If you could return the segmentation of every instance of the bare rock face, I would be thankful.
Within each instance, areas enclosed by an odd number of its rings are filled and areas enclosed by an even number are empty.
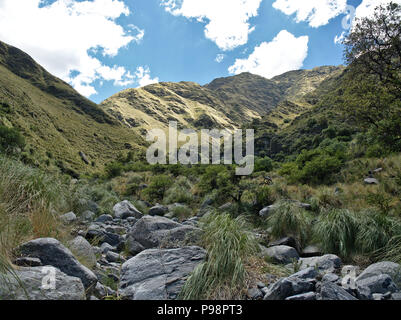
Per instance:
[[[138,210],[137,210],[135,206],[127,200],[125,200],[121,202],[116,204],[113,208],[114,216],[116,218],[122,219],[126,219],[130,217],[133,217],[139,219],[144,215]]]
[[[171,300],[176,299],[190,273],[195,269],[197,265],[204,261],[207,252],[202,248],[193,246],[194,247],[186,247],[175,249],[152,249],[143,251],[133,258],[124,263],[122,267],[119,292],[125,299],[134,300]]]

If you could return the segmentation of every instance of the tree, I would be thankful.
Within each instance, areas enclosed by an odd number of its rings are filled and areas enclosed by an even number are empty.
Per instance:
[[[399,98],[401,97],[401,5],[392,2],[384,6],[383,5],[376,7],[373,17],[369,17],[357,20],[351,32],[346,39],[344,43],[346,47],[345,52],[345,57],[348,64],[362,67],[366,73],[376,76],[388,88]]]

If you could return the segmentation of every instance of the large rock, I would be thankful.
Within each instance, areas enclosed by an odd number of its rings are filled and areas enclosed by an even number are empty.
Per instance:
[[[299,260],[299,256],[296,250],[292,247],[281,245],[277,246],[275,246],[267,248],[265,248],[262,252],[263,255],[268,257],[274,261],[275,263],[284,264],[288,264]]]
[[[264,300],[284,300],[289,297],[305,293],[310,292],[315,290],[315,285],[316,281],[312,279],[303,279],[295,277],[289,277],[287,278],[283,278],[268,288],[264,297]]]
[[[168,214],[169,208],[158,204],[158,205],[155,206],[149,209],[149,215],[154,216],[164,216],[167,212]]]
[[[373,296],[373,294],[385,294],[389,292],[393,293],[399,290],[389,275],[381,274],[382,275],[374,276],[357,280],[356,283],[357,291],[361,299],[366,300],[370,300]]]
[[[41,267],[21,268],[15,271],[15,275],[7,274],[5,276],[7,280],[0,279],[0,300],[85,300],[85,290],[81,280],[78,278],[69,276],[57,269],[57,268],[45,266],[46,267]]]
[[[300,265],[300,269],[305,269],[309,267],[315,267],[319,269],[319,271],[323,272],[324,273],[333,272],[341,267],[341,260],[338,256],[330,254],[319,257],[302,258],[299,260],[301,264]]]
[[[126,299],[135,300],[167,300],[176,299],[184,284],[187,278],[197,265],[206,259],[206,251],[199,247],[182,247],[184,248],[163,250],[157,249],[145,250],[122,265],[119,293]]]
[[[61,219],[63,223],[68,224],[70,224],[76,221],[77,219],[77,218],[74,212],[69,212],[65,214],[60,216],[60,220]]]
[[[68,243],[70,249],[77,258],[91,268],[95,266],[96,266],[96,257],[91,245],[90,244],[86,239],[81,236],[78,236],[72,240]]]
[[[322,300],[357,300],[356,298],[346,291],[341,287],[331,282],[323,282],[321,285],[320,295]]]
[[[268,247],[281,246],[287,246],[291,247],[295,249],[299,252],[299,246],[295,238],[291,237],[285,237],[269,243]]]
[[[401,267],[399,264],[391,262],[380,262],[371,265],[366,269],[357,277],[356,281],[358,281],[369,278],[373,276],[377,276],[380,275],[385,274],[389,275],[398,287],[399,288],[401,288]]]
[[[57,268],[62,272],[69,276],[80,278],[86,290],[90,288],[96,284],[97,278],[93,272],[79,262],[73,255],[70,250],[63,246],[58,240],[50,238],[41,238],[39,239],[33,240],[23,244],[18,248],[19,252],[26,256],[32,257],[40,259],[43,265],[48,265]]]
[[[126,241],[126,248],[128,251],[130,255],[134,256],[145,250],[145,248],[138,242],[130,236],[129,236]]]
[[[129,217],[134,217],[138,219],[139,219],[144,215],[138,210],[137,210],[135,206],[127,200],[125,200],[121,202],[116,204],[113,208],[114,216],[116,218],[122,219],[126,219]]]
[[[122,237],[120,235],[116,234],[113,232],[109,232],[106,230],[107,226],[105,226],[99,223],[92,223],[89,227],[86,234],[85,238],[91,241],[91,240],[95,240],[99,242],[99,244],[106,243],[110,244],[112,246],[116,247],[120,245],[123,241]]]
[[[168,247],[174,246],[177,242],[181,242],[185,240],[190,240],[191,236],[195,240],[200,231],[200,229],[190,226],[185,226],[164,217],[160,217],[144,216],[138,221],[130,231],[129,236],[134,240],[141,244],[146,249],[159,247],[161,245]]]
[[[276,205],[272,205],[268,206],[259,211],[259,216],[264,217],[268,217],[274,210],[278,208],[278,206]]]

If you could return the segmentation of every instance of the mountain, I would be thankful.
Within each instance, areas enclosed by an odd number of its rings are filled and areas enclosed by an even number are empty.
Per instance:
[[[323,81],[337,75],[343,71],[344,67],[321,67],[310,70],[302,70],[289,72],[269,80],[260,76],[246,73],[230,77],[216,79],[210,83],[204,86],[191,82],[184,82],[176,83],[164,82],[135,89],[127,89],[112,96],[101,103],[102,107],[128,127],[135,128],[141,130],[154,127],[165,128],[172,119],[178,121],[181,127],[209,128],[214,127],[236,128],[271,114],[271,120],[278,125],[284,125],[285,119],[292,119],[306,111],[311,105],[303,99],[304,95],[314,91]]]
[[[0,125],[17,128],[23,135],[28,143],[27,154],[21,156],[30,158],[32,162],[45,163],[50,167],[59,167],[68,173],[83,172],[92,172],[100,168],[107,162],[115,158],[118,153],[132,149],[136,150],[141,148],[142,139],[133,132],[125,128],[111,115],[104,111],[101,107],[82,96],[66,83],[51,74],[38,64],[27,54],[16,48],[0,42]]]

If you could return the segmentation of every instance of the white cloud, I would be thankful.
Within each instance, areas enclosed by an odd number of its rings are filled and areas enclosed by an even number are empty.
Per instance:
[[[347,0],[281,0],[277,0],[273,3],[273,7],[281,11],[287,15],[291,15],[296,14],[296,22],[308,22],[310,26],[316,28],[328,24],[329,20],[336,17],[344,12],[347,6]]]
[[[125,29],[117,23],[116,19],[123,15],[129,15],[130,11],[122,0],[88,0],[84,1],[66,0],[57,0],[49,5],[40,0],[0,0],[0,39],[23,50],[29,54],[50,72],[70,83],[81,93],[87,96],[97,94],[92,82],[98,80],[113,81],[117,85],[122,85],[132,81],[132,76],[122,66],[106,66],[97,58],[92,55],[93,52],[101,53],[105,56],[113,57],[118,54],[119,50],[133,41],[140,41],[144,35],[144,31],[132,25]]]
[[[226,55],[224,54],[218,54],[215,59],[216,62],[219,63],[220,63],[225,59]]]
[[[135,73],[136,80],[139,85],[139,87],[143,87],[147,85],[153,84],[159,82],[159,78],[157,77],[152,79],[150,75],[150,70],[147,66],[143,67],[141,66],[139,67],[138,67]]]
[[[249,19],[258,15],[258,10],[262,1],[263,0],[174,0],[161,0],[161,5],[164,6],[166,11],[176,16],[183,16],[189,19],[196,18],[198,22],[205,23],[205,36],[214,42],[222,50],[230,50],[248,42],[248,35],[255,29],[249,24]]]
[[[229,68],[229,72],[232,74],[238,74],[244,72],[248,72],[269,78],[282,74],[288,71],[300,69],[303,65],[303,63],[307,56],[309,36],[302,36],[297,38],[286,30],[282,30],[271,42],[264,42],[257,46],[247,59],[237,59],[234,65]]]
[[[334,39],[334,43],[337,44],[342,44],[344,39],[345,39],[346,33],[345,31],[340,34],[342,35],[336,35]]]

